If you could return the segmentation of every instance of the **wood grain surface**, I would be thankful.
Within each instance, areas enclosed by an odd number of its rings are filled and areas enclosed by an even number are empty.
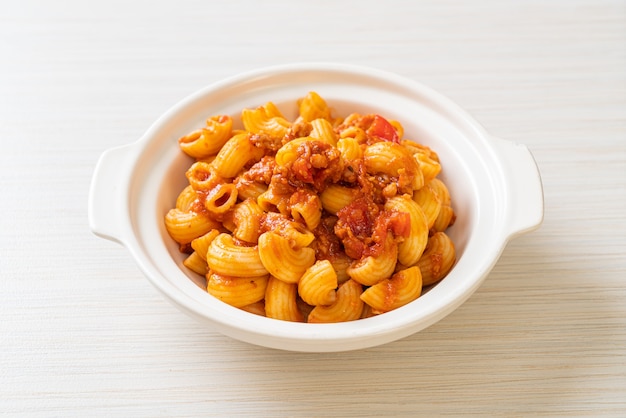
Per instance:
[[[485,1],[286,1],[104,1],[5,1],[0,8],[0,384],[0,415],[32,417],[105,416],[153,417],[246,416],[273,417],[452,416],[626,416],[626,2],[622,0]],[[175,309],[147,282],[124,247],[94,237],[87,225],[87,194],[96,160],[105,149],[135,141],[165,110],[195,90],[230,75],[272,64],[325,61],[373,66],[407,76],[431,86],[463,106],[494,135],[529,146],[541,170],[545,196],[545,221],[539,230],[511,241],[483,286],[457,311],[429,328],[403,340],[367,350],[332,354],[289,353],[256,347],[226,338]]]

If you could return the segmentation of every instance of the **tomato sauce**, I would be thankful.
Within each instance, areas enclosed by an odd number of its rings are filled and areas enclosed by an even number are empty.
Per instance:
[[[394,238],[400,240],[407,237],[410,231],[410,214],[403,212],[384,210],[372,200],[371,196],[364,195],[346,206],[337,213],[338,220],[334,228],[334,232],[344,246],[346,254],[352,258],[357,259],[368,256],[376,256],[382,253],[388,232],[392,233]]]

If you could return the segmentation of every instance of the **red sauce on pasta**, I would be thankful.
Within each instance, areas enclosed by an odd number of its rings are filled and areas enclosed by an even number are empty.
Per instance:
[[[261,233],[283,229],[289,225],[293,221],[285,215],[275,212],[268,212],[261,216],[260,222],[259,233]]]
[[[387,236],[387,232],[391,232],[395,238],[408,237],[410,229],[410,217],[407,213],[381,210],[379,206],[373,202],[370,196],[363,196],[349,204],[337,213],[338,221],[334,229],[335,234],[341,241],[345,249],[346,254],[352,258],[357,259],[368,256],[376,256],[381,253]]]
[[[288,171],[284,173],[290,184],[296,187],[302,187],[311,186],[314,190],[319,191],[323,190],[328,183],[336,183],[341,177],[344,168],[343,165],[340,152],[335,148],[330,145],[320,141],[312,140],[304,142],[298,146],[297,151],[298,156],[290,166]]]
[[[324,218],[313,232],[316,238],[313,244],[316,254],[316,259],[325,259],[332,260],[337,257],[345,255],[345,252],[342,243],[335,233],[334,229],[337,222],[337,218],[333,216],[329,216]]]

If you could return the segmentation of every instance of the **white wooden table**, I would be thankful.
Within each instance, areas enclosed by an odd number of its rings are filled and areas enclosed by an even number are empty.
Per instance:
[[[498,1],[286,1],[110,1],[96,2],[4,1],[0,7],[0,406],[0,415],[36,417],[61,416],[292,416],[626,416],[626,0]],[[466,304],[436,325],[401,341],[362,351],[331,354],[304,354],[275,351],[236,342],[192,320],[165,301],[141,274],[124,247],[96,238],[87,227],[87,194],[94,166],[103,150],[135,141],[163,111],[190,93],[225,76],[270,65],[305,61],[328,61],[373,66],[419,80],[452,98],[476,117],[493,135],[527,144],[537,159],[545,187],[545,221],[540,230],[511,242],[489,278]]]

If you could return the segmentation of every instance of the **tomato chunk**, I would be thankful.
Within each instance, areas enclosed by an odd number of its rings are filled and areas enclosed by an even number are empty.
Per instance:
[[[367,132],[370,135],[376,136],[387,141],[399,143],[399,137],[394,127],[383,117],[379,115],[375,115],[374,119]]]

